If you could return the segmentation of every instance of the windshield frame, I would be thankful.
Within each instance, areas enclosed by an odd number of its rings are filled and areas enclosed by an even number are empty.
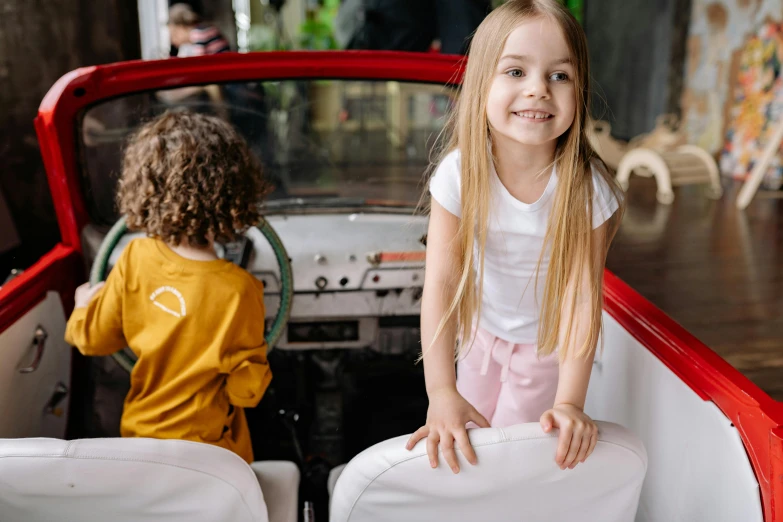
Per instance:
[[[169,110],[189,110],[221,118],[234,127],[258,158],[272,190],[263,199],[263,214],[308,213],[304,206],[331,211],[338,207],[357,212],[365,211],[399,213],[404,208],[413,213],[421,205],[424,182],[444,141],[444,128],[460,93],[454,86],[419,81],[338,79],[298,79],[212,84],[207,89],[194,91],[192,87],[131,93],[91,105],[76,117],[78,162],[84,200],[92,226],[110,228],[119,217],[115,201],[117,180],[122,167],[122,155],[128,139],[145,122]]]
[[[82,252],[80,231],[90,220],[84,196],[79,159],[78,119],[87,108],[111,99],[135,93],[195,85],[246,81],[306,79],[373,80],[420,82],[459,87],[464,71],[464,57],[429,53],[369,51],[291,51],[285,52],[227,53],[207,56],[144,61],[140,60],[78,69],[67,74],[54,84],[42,101],[35,123],[63,243]]]

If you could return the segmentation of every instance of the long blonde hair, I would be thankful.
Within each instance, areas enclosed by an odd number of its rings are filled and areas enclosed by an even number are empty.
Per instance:
[[[623,208],[617,210],[610,221],[598,261],[592,239],[592,213],[593,189],[591,161],[623,207],[619,188],[606,167],[594,153],[586,136],[590,101],[587,41],[583,30],[567,9],[556,0],[510,0],[489,14],[478,28],[472,41],[458,101],[444,130],[446,140],[439,160],[455,149],[461,153],[461,217],[457,237],[460,272],[455,294],[434,335],[436,340],[450,319],[456,314],[459,340],[458,357],[469,347],[473,321],[480,313],[483,288],[484,254],[490,205],[491,153],[487,145],[491,137],[487,113],[487,99],[495,70],[509,34],[524,21],[543,16],[549,17],[562,28],[575,68],[576,111],[572,126],[559,138],[555,154],[558,182],[543,249],[538,264],[538,271],[547,248],[551,246],[551,259],[546,279],[538,332],[538,353],[543,356],[553,353],[560,343],[569,347],[577,300],[589,299],[591,312],[585,342],[577,352],[578,356],[588,356],[597,344],[601,326],[603,260],[621,219]],[[564,338],[560,338],[563,307],[571,310]],[[584,281],[581,267],[588,267],[588,281]],[[479,246],[476,260],[473,246],[476,242]],[[570,304],[561,302],[567,294],[571,300]],[[566,350],[560,350],[560,359],[565,358]]]

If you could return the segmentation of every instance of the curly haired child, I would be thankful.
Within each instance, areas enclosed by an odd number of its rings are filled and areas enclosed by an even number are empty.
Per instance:
[[[183,439],[216,445],[233,451],[250,463],[254,458],[244,408],[256,406],[272,379],[264,336],[263,285],[248,272],[216,255],[214,241],[230,241],[259,218],[257,205],[267,190],[259,165],[240,136],[228,124],[218,118],[186,112],[166,112],[134,133],[125,151],[117,201],[130,230],[146,231],[147,237],[130,241],[103,285],[81,285],[75,293],[75,308],[67,324],[66,340],[87,356],[107,356],[128,346],[138,358],[130,377],[130,389],[126,397],[120,431],[122,436]]]

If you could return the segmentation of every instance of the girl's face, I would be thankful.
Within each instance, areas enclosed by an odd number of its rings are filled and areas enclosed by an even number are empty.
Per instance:
[[[500,140],[523,145],[537,145],[550,144],[567,131],[574,120],[576,107],[574,78],[576,70],[571,62],[569,49],[560,27],[546,16],[523,22],[511,32],[502,51],[490,88],[487,107],[487,115],[494,137]]]

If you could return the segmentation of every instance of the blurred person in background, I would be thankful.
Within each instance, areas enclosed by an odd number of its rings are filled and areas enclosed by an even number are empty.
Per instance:
[[[190,5],[183,3],[175,3],[169,9],[169,16],[167,24],[170,38],[172,56],[181,57],[200,56],[223,53],[231,51],[230,44],[215,25],[205,22],[202,18]],[[185,102],[207,104],[212,105],[214,109],[222,106],[224,94],[216,84],[206,86],[192,86],[157,92],[158,98],[168,103]],[[225,118],[228,114],[222,113],[219,108],[217,113]]]
[[[222,53],[230,51],[230,45],[217,27],[204,21],[199,14],[194,11],[190,5],[183,3],[178,3],[171,6],[169,10],[168,26],[172,48],[177,50],[176,56],[197,56]]]

